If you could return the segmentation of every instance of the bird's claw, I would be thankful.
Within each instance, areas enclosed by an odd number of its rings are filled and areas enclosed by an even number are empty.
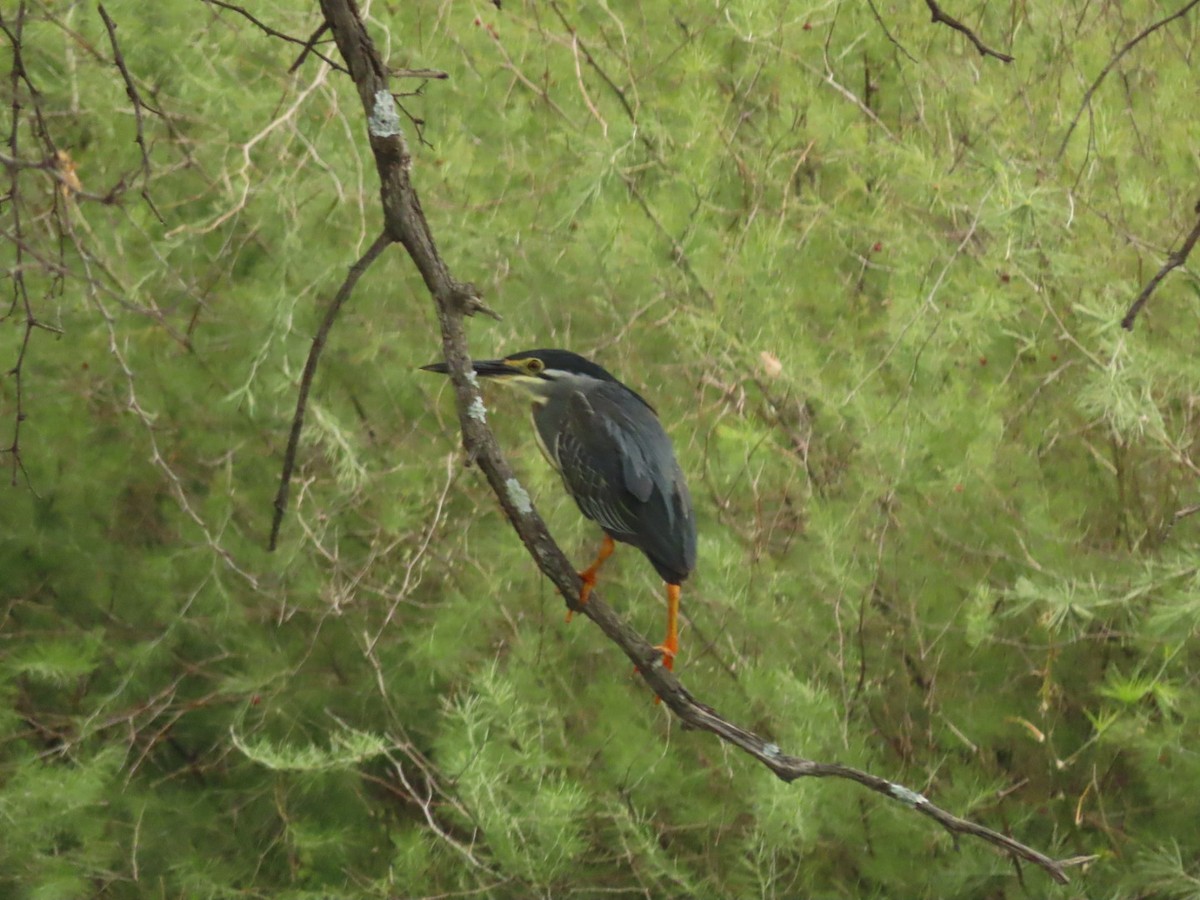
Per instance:
[[[673,671],[674,660],[678,650],[677,646],[672,646],[669,644],[665,643],[663,644],[655,645],[653,649],[657,650],[661,655],[660,657],[662,666],[668,671]],[[641,674],[641,667],[635,666],[633,670],[634,675]]]
[[[669,671],[673,671],[674,660],[677,653],[677,646],[672,646],[665,643],[664,644],[656,645],[655,649],[659,651],[662,655],[662,666]]]
[[[591,593],[598,579],[596,573],[587,570],[578,573],[583,583],[579,595],[579,606],[582,607],[587,603]],[[572,621],[575,610],[569,608],[566,614],[565,621],[568,625]]]
[[[673,648],[664,643],[664,644],[657,645],[653,648],[661,653],[661,662],[664,668],[669,671],[673,671],[674,658],[677,652],[677,648]],[[653,702],[656,706],[662,703],[662,696],[656,695]],[[633,675],[641,674],[641,670],[636,666],[633,671]]]

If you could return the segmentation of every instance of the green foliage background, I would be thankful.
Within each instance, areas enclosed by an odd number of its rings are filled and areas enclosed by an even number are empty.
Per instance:
[[[46,171],[19,169],[25,279],[34,315],[63,332],[33,331],[23,364],[23,466],[0,499],[0,894],[19,898],[136,897],[1200,897],[1200,692],[1197,471],[1200,406],[1195,262],[1164,281],[1131,335],[1117,326],[1129,303],[1196,219],[1196,12],[1151,35],[1114,66],[1059,155],[1086,89],[1123,44],[1175,8],[1152,2],[943,4],[1016,62],[984,58],[919,4],[792,2],[369,4],[368,27],[392,66],[444,69],[448,81],[403,80],[415,179],[444,256],[505,318],[470,323],[477,355],[561,345],[592,356],[651,398],[673,434],[700,513],[700,568],[686,589],[681,677],[698,696],[795,753],[862,766],[1057,856],[1097,855],[1066,889],[970,840],[957,847],[925,819],[847,783],[782,783],[708,736],[680,731],[593,627],[563,624],[563,606],[516,541],[477,470],[463,467],[446,384],[414,369],[441,354],[431,302],[399,247],[368,271],[337,324],[318,377],[281,551],[263,549],[300,369],[325,304],[380,228],[376,178],[352,84],[312,57],[288,75],[299,51],[231,11],[189,0],[110,3],[124,57],[147,103],[151,207],[138,196],[136,123],[101,20],[89,5],[31,5],[21,51],[53,144],[68,151],[87,192],[131,185],[116,204],[62,196]],[[559,539],[582,564],[597,540],[536,453],[522,403],[495,396],[490,418]],[[612,560],[601,590],[651,638],[662,628],[662,593],[648,564],[628,550]],[[304,40],[320,22],[316,5],[264,1],[253,15]],[[26,328],[20,302],[0,329],[0,366],[15,365]],[[19,149],[40,160],[29,92],[20,84]],[[4,444],[16,424],[16,378],[0,380]],[[12,280],[17,246],[11,196],[4,203],[4,266]],[[58,269],[54,206],[69,229]]]

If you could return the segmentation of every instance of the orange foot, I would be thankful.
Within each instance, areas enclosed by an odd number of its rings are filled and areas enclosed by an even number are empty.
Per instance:
[[[592,591],[597,583],[599,570],[607,559],[611,556],[615,549],[615,544],[612,538],[606,534],[596,558],[588,568],[578,573],[583,583],[579,596],[579,606],[586,605]],[[574,611],[568,609],[565,620],[569,624],[572,620]]]
[[[674,660],[678,649],[676,640],[675,645],[669,645],[667,641],[654,647],[662,654],[662,665],[669,671],[673,671]],[[656,695],[653,701],[655,705],[661,704],[662,700],[661,696]],[[634,667],[634,674],[640,674],[640,669]]]
[[[591,569],[578,573],[583,583],[579,596],[579,604],[582,608],[587,603],[591,593],[595,586],[598,580],[598,575]],[[565,621],[568,624],[573,620],[574,610],[568,609],[566,614]]]
[[[675,640],[656,645],[655,649],[659,650],[662,654],[662,665],[669,671],[673,671],[674,661],[678,651],[678,642]]]
[[[674,660],[678,652],[678,643],[677,639],[673,641],[668,640],[663,643],[655,646],[654,649],[658,650],[662,655],[662,666],[673,673]],[[641,669],[635,666],[633,670],[634,675],[641,674]],[[657,697],[655,703],[659,702]]]
[[[662,661],[665,668],[669,671],[673,671],[674,660],[679,648],[677,620],[679,603],[680,585],[667,584],[668,608],[667,634],[663,642],[656,647],[662,654]]]

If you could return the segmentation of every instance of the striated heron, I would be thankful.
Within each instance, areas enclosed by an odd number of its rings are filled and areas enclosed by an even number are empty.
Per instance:
[[[696,525],[690,495],[672,445],[653,408],[638,393],[623,384],[602,367],[574,353],[559,348],[521,351],[501,359],[472,361],[475,375],[523,389],[532,399],[532,414],[539,446],[585,517],[599,524],[606,534],[595,561],[580,574],[583,584],[578,601],[585,604],[597,580],[599,570],[614,550],[614,540],[632,545],[643,552],[667,586],[667,636],[659,647],[665,667],[671,670],[679,647],[677,623],[680,587],[696,565]],[[422,367],[427,371],[446,374],[449,368],[443,362]]]

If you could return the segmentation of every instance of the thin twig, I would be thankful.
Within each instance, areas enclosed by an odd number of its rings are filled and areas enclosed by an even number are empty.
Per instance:
[[[441,70],[426,68],[389,68],[389,73],[392,77],[433,80],[448,80],[450,76],[447,72]]]
[[[1008,64],[1014,60],[1013,56],[994,50],[986,45],[971,29],[960,21],[945,13],[935,0],[925,0],[926,4],[930,11],[933,23],[942,23],[966,36],[974,45],[982,56],[991,56]]]
[[[101,2],[97,8],[107,30],[115,63],[124,81],[126,93],[133,106],[136,128],[135,141],[141,150],[141,176],[143,180],[141,195],[160,222],[164,221],[149,195],[147,183],[151,172],[150,157],[144,134],[143,107],[162,117],[161,112],[152,108],[143,101],[124,59],[116,36],[117,26]]]
[[[580,54],[618,100],[641,143],[656,162],[662,163],[661,155],[648,130],[640,127],[636,111],[623,90],[600,64],[584,41],[579,37],[575,26],[569,21],[557,2],[551,0],[549,5],[570,35],[570,46],[575,57],[577,77],[587,105],[607,133],[607,124],[593,105],[586,92],[578,62]],[[693,268],[685,248],[668,230],[654,211],[632,174],[622,171],[620,176],[627,189],[665,241],[669,242],[672,261],[711,305],[714,301],[714,296]]]
[[[345,68],[316,49],[314,39],[302,39],[277,30],[267,25],[242,7],[222,0],[202,0],[202,2],[236,13],[244,17],[266,34],[279,39],[303,46],[305,54],[310,52],[317,56],[337,71],[346,72]]]
[[[9,39],[12,55],[10,74],[11,94],[11,126],[7,142],[13,163],[6,163],[10,185],[7,197],[12,211],[15,252],[15,265],[12,272],[13,298],[9,311],[0,317],[0,322],[17,310],[19,304],[23,304],[26,315],[25,332],[15,366],[5,374],[14,375],[16,408],[12,443],[2,451],[12,456],[12,470],[11,485],[16,487],[18,472],[25,474],[26,482],[32,487],[21,457],[20,446],[20,431],[25,417],[22,373],[24,360],[31,332],[28,294],[24,276],[24,247],[19,174],[15,161],[19,158],[19,144],[21,101],[19,92],[23,71],[21,42],[26,8],[23,0],[18,7],[15,22],[11,28],[0,14],[0,26]]]
[[[125,409],[133,413],[144,428],[151,452],[150,461],[162,474],[180,510],[193,522],[203,535],[206,543],[228,568],[248,583],[255,592],[262,589],[258,577],[241,564],[237,559],[219,540],[225,524],[211,530],[189,497],[183,479],[172,466],[159,441],[162,424],[157,412],[143,406],[137,391],[137,379],[124,342],[118,338],[117,320],[113,313],[104,303],[101,296],[105,291],[93,267],[104,268],[92,247],[87,247],[68,219],[63,237],[73,244],[76,256],[85,273],[82,281],[86,295],[102,318],[107,332],[109,353],[118,365],[126,383]]]
[[[310,52],[314,51],[316,44],[320,38],[328,29],[328,24],[323,21],[307,40],[301,52],[295,61],[288,69],[288,74],[293,74],[303,64]]]
[[[1081,101],[1079,108],[1073,117],[1056,155],[1056,160],[1061,158],[1084,110],[1089,105],[1091,98],[1108,74],[1123,57],[1146,37],[1175,20],[1182,17],[1199,4],[1200,0],[1192,0],[1174,13],[1150,25],[1120,48],[1104,67],[1085,93]]]
[[[358,280],[380,254],[393,242],[393,238],[386,232],[382,232],[367,251],[350,269],[344,281],[328,307],[324,318],[313,340],[299,385],[296,408],[285,454],[280,483],[273,506],[274,510],[269,546],[272,551],[276,549],[278,536],[287,504],[291,479],[307,406],[307,401],[321,353],[339,311],[352,292]]]
[[[591,99],[584,82],[580,61],[580,42],[577,35],[572,33],[572,48],[576,75],[581,95],[587,107],[595,119],[600,123],[602,134],[607,138],[608,124]]]
[[[150,169],[149,153],[144,136],[143,108],[151,109],[142,99],[124,59],[116,36],[117,26],[106,10],[103,4],[98,4],[98,10],[107,30],[113,52],[114,61],[123,79],[127,96],[133,105],[136,125],[135,141],[141,150],[143,171],[148,173]]]
[[[370,140],[380,178],[387,233],[403,243],[423,277],[435,303],[443,341],[443,349],[455,395],[465,451],[485,475],[509,521],[542,572],[551,580],[570,608],[591,618],[629,658],[665,704],[687,727],[708,731],[753,757],[786,782],[802,777],[838,777],[850,779],[932,818],[953,834],[971,834],[1043,868],[1058,882],[1067,883],[1066,869],[1085,860],[1054,860],[1005,835],[943,811],[918,794],[902,786],[847,766],[820,763],[783,753],[779,747],[729,721],[692,696],[662,664],[661,653],[631,628],[594,592],[585,607],[579,608],[580,578],[553,538],[504,458],[482,410],[477,386],[468,377],[469,357],[463,316],[479,309],[476,289],[454,278],[439,255],[415,189],[409,177],[411,161],[387,83],[387,71],[351,0],[321,0],[322,9],[358,90],[369,125]]]
[[[53,155],[37,161],[24,159],[16,159],[0,152],[0,164],[13,170],[29,170],[40,171],[56,181],[59,187],[60,195],[89,200],[105,205],[113,205],[118,201],[126,187],[124,179],[120,179],[114,187],[105,195],[85,190],[74,170],[74,163],[66,151],[58,150]],[[40,260],[43,265],[53,265]]]
[[[1170,271],[1183,265],[1200,238],[1200,217],[1180,248],[1170,253],[1164,264],[1145,286],[1133,302],[1121,323],[1122,328],[1132,332],[1135,319],[1156,288]],[[1200,215],[1200,201],[1193,211]]]
[[[888,40],[895,46],[911,61],[915,63],[918,61],[890,32],[872,0],[868,0],[868,4],[876,21],[880,26]]]
[[[610,89],[624,109],[629,120],[638,132],[644,142],[648,143],[649,139],[638,127],[638,118],[623,89],[619,87],[609,75],[599,64],[588,47],[577,34],[577,30],[567,19],[557,2],[550,0],[549,5],[570,34],[572,41],[572,47],[582,53],[585,60]],[[654,152],[654,147],[648,145],[648,149]]]
[[[5,374],[13,375],[15,388],[15,412],[12,441],[8,447],[0,448],[0,453],[11,455],[11,486],[16,487],[20,473],[30,491],[37,495],[22,455],[21,445],[22,427],[27,418],[25,384],[25,363],[34,329],[46,327],[36,317],[24,276],[24,256],[26,252],[23,225],[19,166],[7,165],[10,184],[7,199],[12,212],[15,264],[10,274],[13,285],[12,302],[9,311],[0,316],[0,322],[20,309],[23,314],[23,334],[15,363]],[[7,143],[13,160],[19,159],[19,142],[22,105],[21,83],[25,84],[33,103],[35,116],[41,121],[39,94],[30,80],[23,61],[23,39],[27,8],[22,0],[12,27],[0,14],[0,29],[8,36],[12,50],[12,62],[10,70],[11,98],[11,125]],[[40,133],[49,150],[54,148],[43,128]]]
[[[683,246],[669,231],[654,211],[632,175],[620,171],[620,176],[627,189],[663,238],[670,244],[671,258],[674,264],[680,268],[696,289],[703,295],[710,305],[715,303],[715,297],[692,266],[687,253]]]
[[[833,67],[828,54],[828,41],[823,52],[825,71],[821,72],[803,60],[799,61],[800,65],[821,79],[826,84],[854,105],[869,119],[882,130],[886,137],[894,143],[899,144],[899,140],[873,110],[860,98],[852,91],[837,81]]]

